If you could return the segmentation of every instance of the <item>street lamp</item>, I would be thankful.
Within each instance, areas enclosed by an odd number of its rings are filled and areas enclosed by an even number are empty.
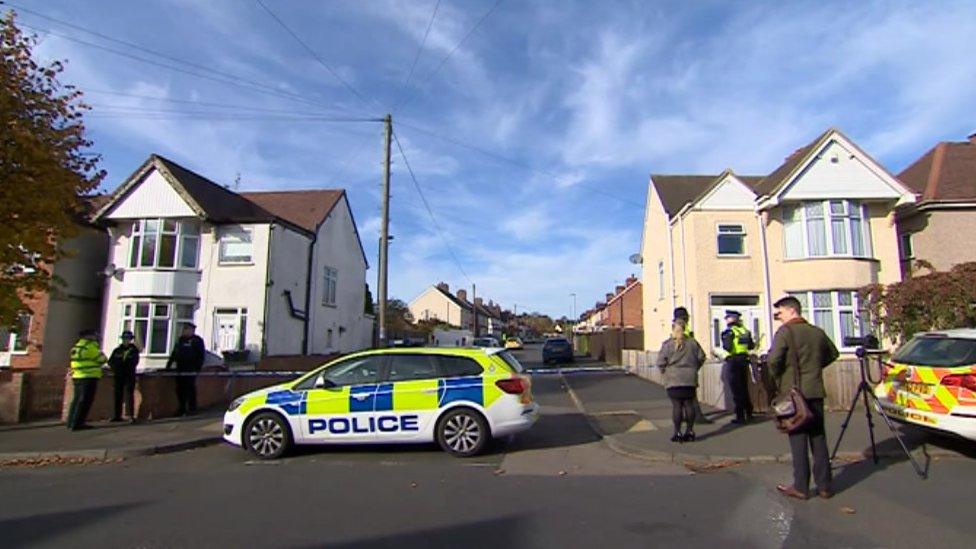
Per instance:
[[[568,294],[573,298],[572,319],[572,331],[575,332],[575,326],[577,321],[576,310],[576,300],[577,294],[575,293]]]

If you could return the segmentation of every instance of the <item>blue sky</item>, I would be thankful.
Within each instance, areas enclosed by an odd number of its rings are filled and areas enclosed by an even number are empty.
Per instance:
[[[366,275],[375,292],[382,150],[380,124],[315,120],[308,118],[380,117],[392,110],[395,131],[442,230],[436,231],[394,146],[391,218],[390,296],[410,300],[428,284],[478,285],[478,293],[509,307],[569,316],[576,293],[579,313],[639,268],[626,259],[638,249],[649,173],[768,173],[793,151],[830,126],[838,127],[896,174],[940,140],[962,140],[976,129],[976,61],[972,39],[976,13],[975,2],[593,2],[496,0],[334,1],[261,0],[325,63],[320,63],[254,0],[12,1],[8,3],[167,55],[168,60],[23,11],[18,21],[40,31],[39,59],[68,59],[64,80],[82,87],[94,109],[86,120],[109,175],[104,186],[110,191],[155,151],[219,182],[233,184],[239,173],[241,190],[347,188],[372,268]],[[180,72],[84,44],[70,37],[194,73]]]

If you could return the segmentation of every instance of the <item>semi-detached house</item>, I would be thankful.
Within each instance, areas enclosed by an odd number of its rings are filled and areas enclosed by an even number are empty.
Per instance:
[[[219,362],[225,356],[254,363],[267,356],[316,355],[350,352],[370,346],[372,339],[372,319],[364,313],[366,259],[346,194],[342,189],[236,193],[159,155],[153,155],[124,182],[95,216],[95,221],[107,227],[110,239],[102,330],[104,347],[114,347],[122,330],[133,330],[143,351],[142,369],[162,367],[179,334],[180,324],[192,320],[211,354],[208,361]]]
[[[914,203],[916,195],[840,131],[831,128],[791,155],[767,176],[743,176],[729,170],[717,175],[651,175],[642,239],[645,349],[656,350],[668,334],[674,306],[687,306],[698,340],[718,348],[725,309],[738,309],[764,349],[769,347],[773,326],[772,303],[785,294],[795,295],[804,306],[804,316],[825,330],[843,352],[853,351],[843,345],[843,337],[857,335],[868,328],[859,307],[856,290],[870,283],[889,283],[901,280],[895,212],[897,206]]]

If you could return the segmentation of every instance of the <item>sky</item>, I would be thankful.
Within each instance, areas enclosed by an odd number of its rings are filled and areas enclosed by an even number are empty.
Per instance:
[[[895,174],[942,140],[961,141],[976,130],[976,2],[708,1],[331,0],[318,2],[294,0],[5,0],[0,9],[17,8],[23,29],[38,34],[37,60],[67,59],[62,81],[79,86],[92,108],[85,121],[108,175],[102,187],[111,192],[152,153],[159,153],[215,181],[242,190],[345,188],[371,265],[366,278],[375,294],[380,220],[383,142],[381,118],[391,112],[394,134],[391,196],[390,297],[410,301],[428,286],[444,280],[454,289],[476,284],[478,295],[512,309],[570,316],[583,311],[641,268],[627,259],[638,250],[650,173],[716,174],[729,167],[741,174],[766,174],[828,127],[837,127]]]

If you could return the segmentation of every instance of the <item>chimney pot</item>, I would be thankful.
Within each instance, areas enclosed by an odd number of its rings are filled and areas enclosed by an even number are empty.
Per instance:
[[[443,282],[439,282],[436,287],[445,292],[450,292],[450,289],[448,284]]]
[[[483,306],[483,298],[477,297],[475,299],[475,304],[477,304],[479,306]]]
[[[458,290],[457,291],[457,298],[464,302],[467,302],[467,294],[465,289],[460,289]]]
[[[613,299],[614,295],[613,293],[606,293],[605,296],[607,302],[611,301]]]
[[[968,136],[968,141],[973,144],[976,144],[976,132],[974,132]]]

